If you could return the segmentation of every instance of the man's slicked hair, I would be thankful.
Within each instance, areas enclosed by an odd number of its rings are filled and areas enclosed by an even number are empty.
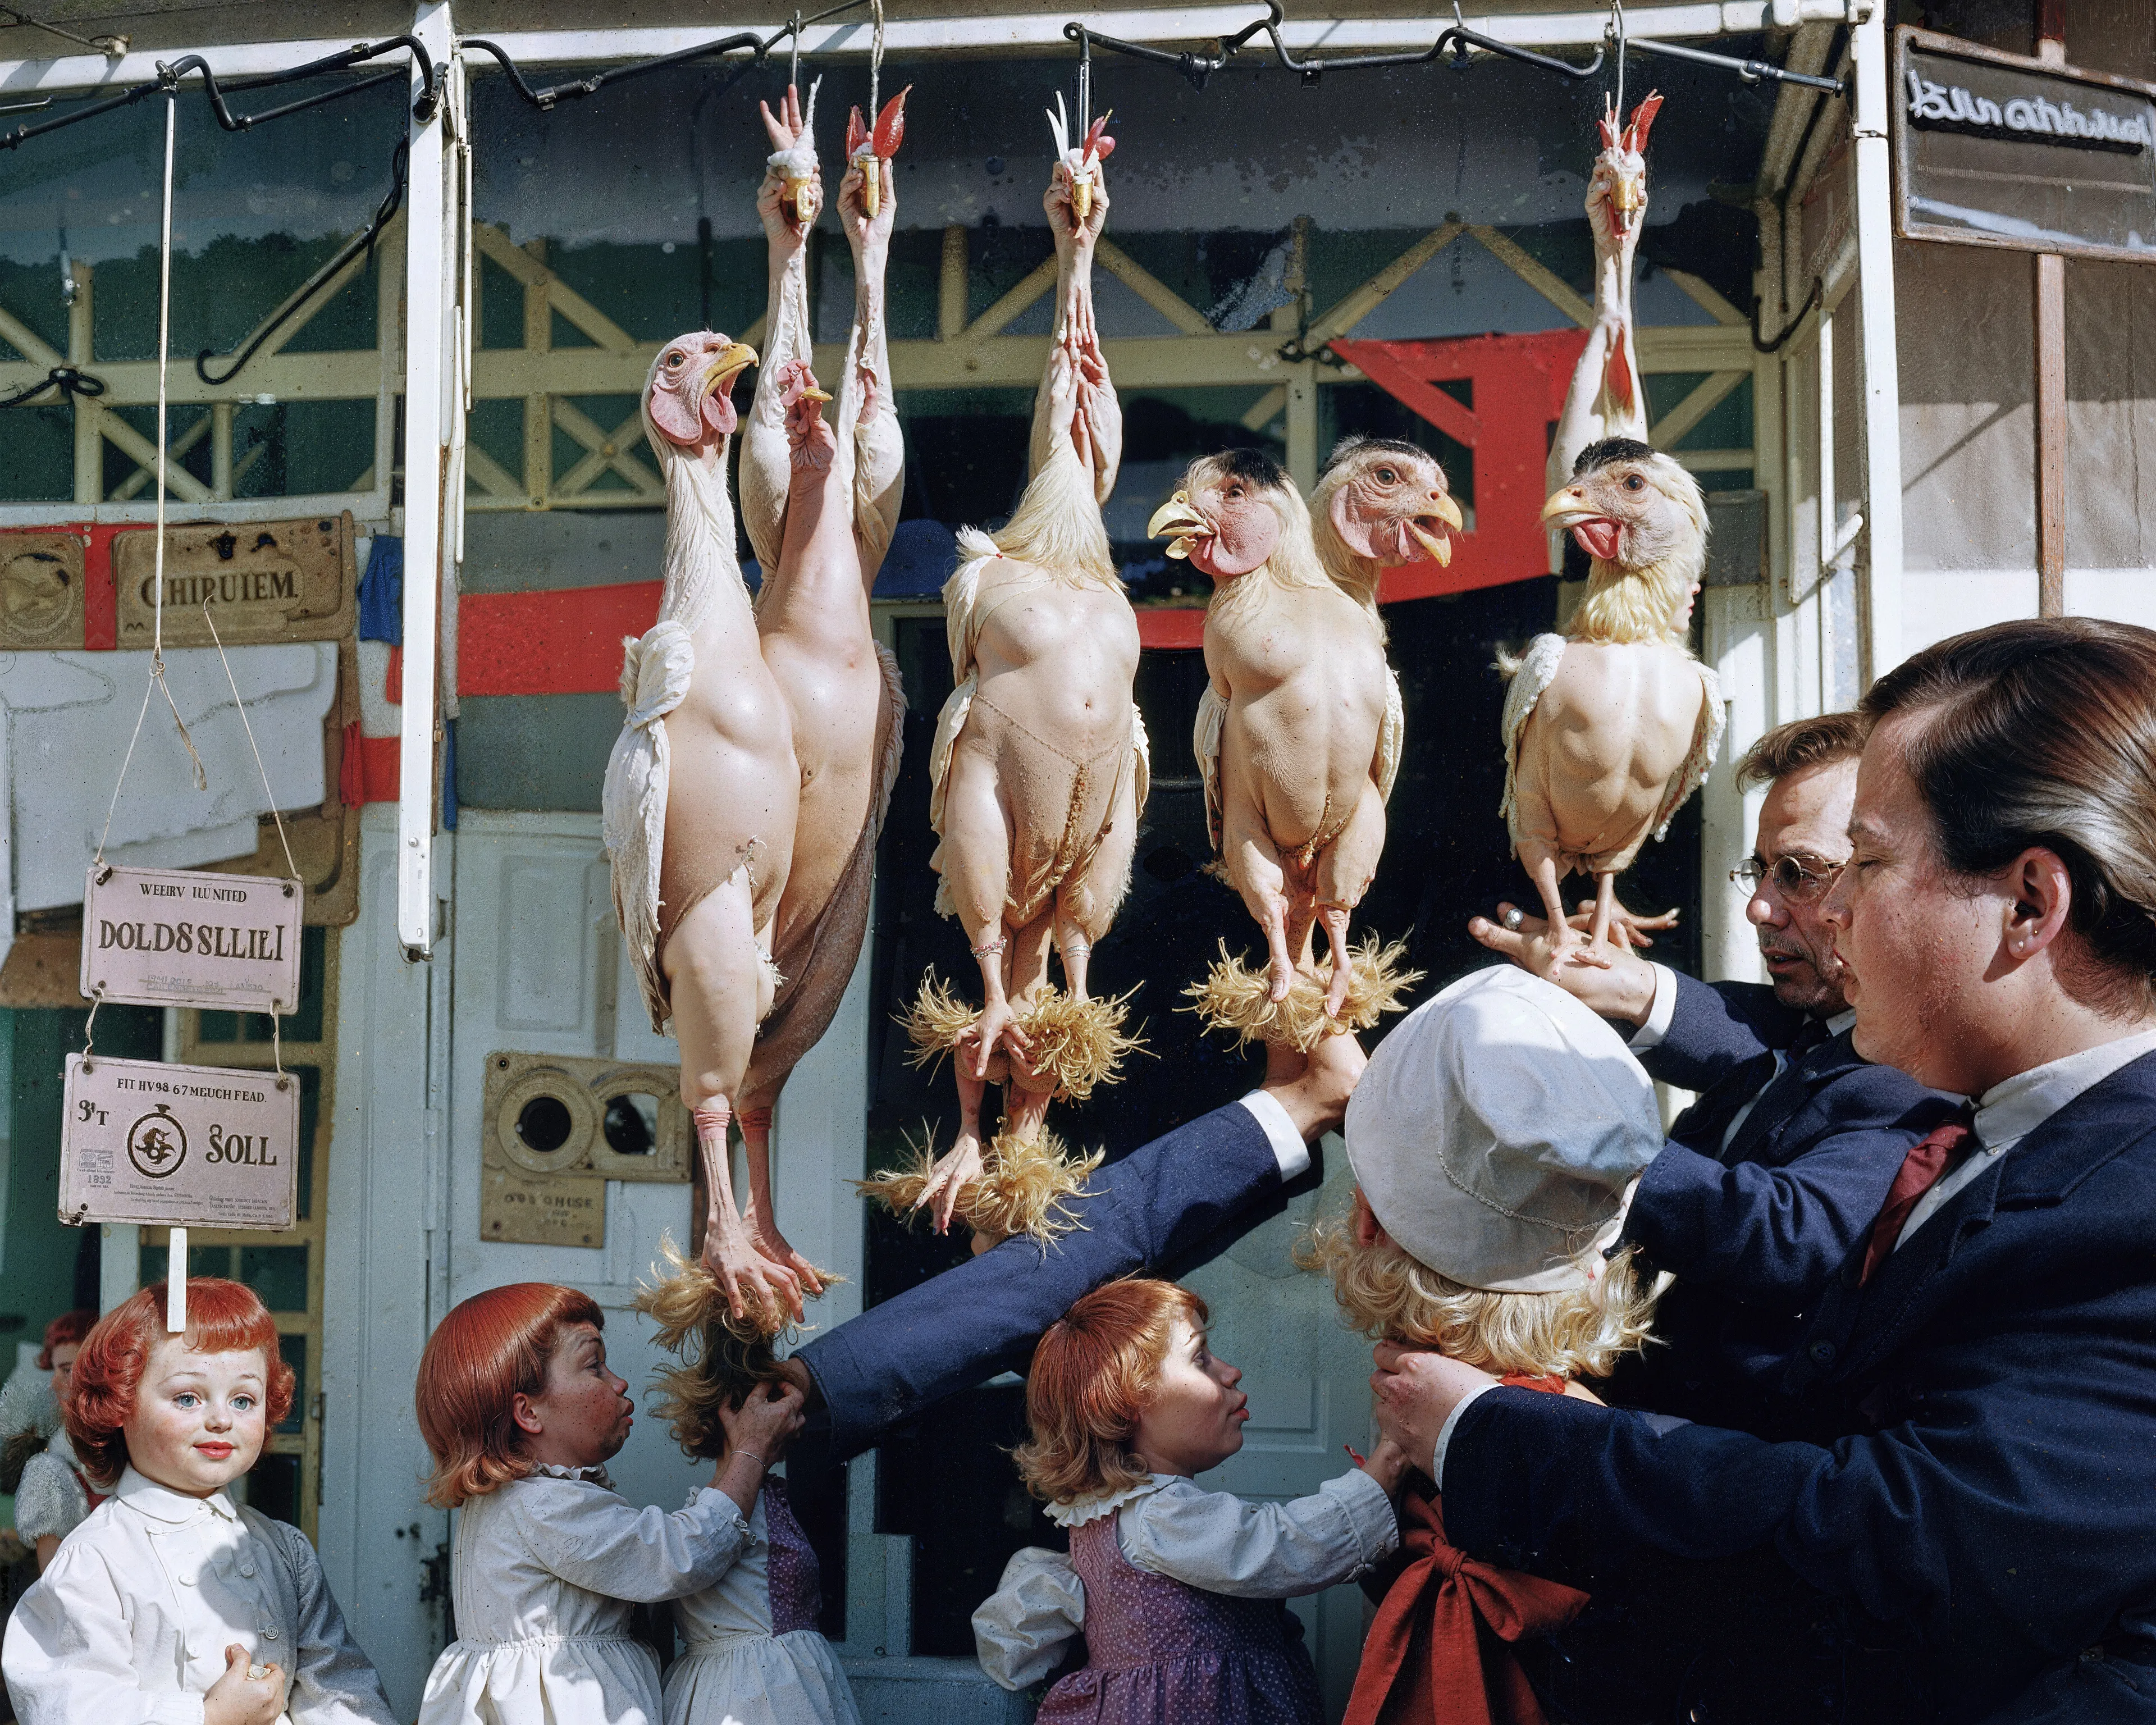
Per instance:
[[[2095,618],[2056,618],[2005,623],[1941,641],[1884,675],[1865,696],[1859,711],[1872,726],[1900,713],[1915,718],[1902,744],[1902,762],[1928,811],[1942,864],[1963,877],[1991,876],[2030,848],[2049,849],[2062,860],[2071,880],[2069,927],[2084,951],[2061,968],[2061,983],[2076,1000],[2109,1016],[2156,1011],[2156,631]]]
[[[1837,711],[1793,721],[1772,729],[1754,742],[1737,763],[1737,783],[1741,791],[1774,783],[1801,771],[1845,760],[1854,761],[1861,757],[1869,723],[1858,711]]]

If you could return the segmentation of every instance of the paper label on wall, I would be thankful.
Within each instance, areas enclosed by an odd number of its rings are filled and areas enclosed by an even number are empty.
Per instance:
[[[290,1013],[297,1004],[304,892],[299,883],[277,878],[182,870],[134,869],[92,864],[85,888],[80,987],[85,999],[140,1004],[192,1006],[228,1010]]]
[[[59,1209],[62,1220],[271,1230],[292,1227],[296,1212],[300,1084],[296,1077],[257,1070],[198,1067],[76,1054],[67,1057]]]
[[[352,632],[356,617],[353,529],[350,515],[248,524],[202,523],[167,528],[164,573],[163,645],[208,646],[220,638],[224,645],[336,639]],[[116,534],[112,546],[120,646],[145,649],[152,644],[157,623],[156,536],[153,531]],[[214,634],[203,616],[205,605],[215,624]]]

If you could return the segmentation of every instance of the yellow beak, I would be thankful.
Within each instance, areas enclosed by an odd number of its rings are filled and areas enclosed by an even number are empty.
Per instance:
[[[1093,189],[1090,172],[1074,173],[1071,192],[1072,208],[1077,226],[1083,227],[1089,220],[1092,201]]]
[[[1149,536],[1174,536],[1164,553],[1171,558],[1188,557],[1196,538],[1211,535],[1214,528],[1188,503],[1187,491],[1178,490],[1149,520],[1147,531]]]
[[[1541,512],[1541,520],[1547,528],[1568,528],[1581,521],[1596,518],[1600,513],[1585,500],[1584,492],[1577,486],[1563,488],[1548,499]]]
[[[881,189],[881,164],[871,150],[865,149],[855,158],[863,170],[863,201],[865,213],[872,220],[880,212]]]
[[[756,352],[747,344],[737,341],[731,344],[721,352],[707,372],[699,398],[698,407],[714,393],[723,390],[745,369],[759,362]]]
[[[1411,520],[1406,523],[1407,531],[1430,557],[1441,567],[1449,567],[1453,553],[1450,538],[1433,535],[1422,527],[1419,521]]]
[[[1455,531],[1464,531],[1464,517],[1457,502],[1448,495],[1437,501],[1428,512],[1436,516]]]

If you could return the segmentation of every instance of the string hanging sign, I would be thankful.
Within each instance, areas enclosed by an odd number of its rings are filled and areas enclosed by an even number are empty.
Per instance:
[[[167,685],[163,655],[168,454],[167,393],[176,100],[167,90],[160,275],[156,480],[157,521],[149,580],[151,651],[146,686],[85,886],[81,991],[92,1003],[84,1050],[65,1061],[59,1213],[63,1222],[166,1224],[169,1229],[167,1327],[184,1332],[188,1227],[286,1230],[295,1219],[300,1088],[281,1068],[280,1016],[297,1004],[304,891],[247,711],[205,594],[202,623],[220,658],[282,841],[289,878],[122,867],[105,862],[104,849],[153,694],[163,693],[192,763],[194,788],[207,789],[208,778]],[[269,1013],[272,1034],[272,1071],[200,1067],[99,1057],[93,1045],[96,1012],[105,1001]]]

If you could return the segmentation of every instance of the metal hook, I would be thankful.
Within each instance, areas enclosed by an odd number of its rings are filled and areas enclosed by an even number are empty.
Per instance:
[[[802,15],[798,7],[793,14],[789,28],[790,39],[789,87],[798,90],[799,80],[800,35],[802,26]]]
[[[1625,120],[1625,59],[1627,49],[1627,35],[1622,0],[1612,0],[1613,23],[1610,29],[1614,38],[1616,53],[1615,122],[1621,128]]]

